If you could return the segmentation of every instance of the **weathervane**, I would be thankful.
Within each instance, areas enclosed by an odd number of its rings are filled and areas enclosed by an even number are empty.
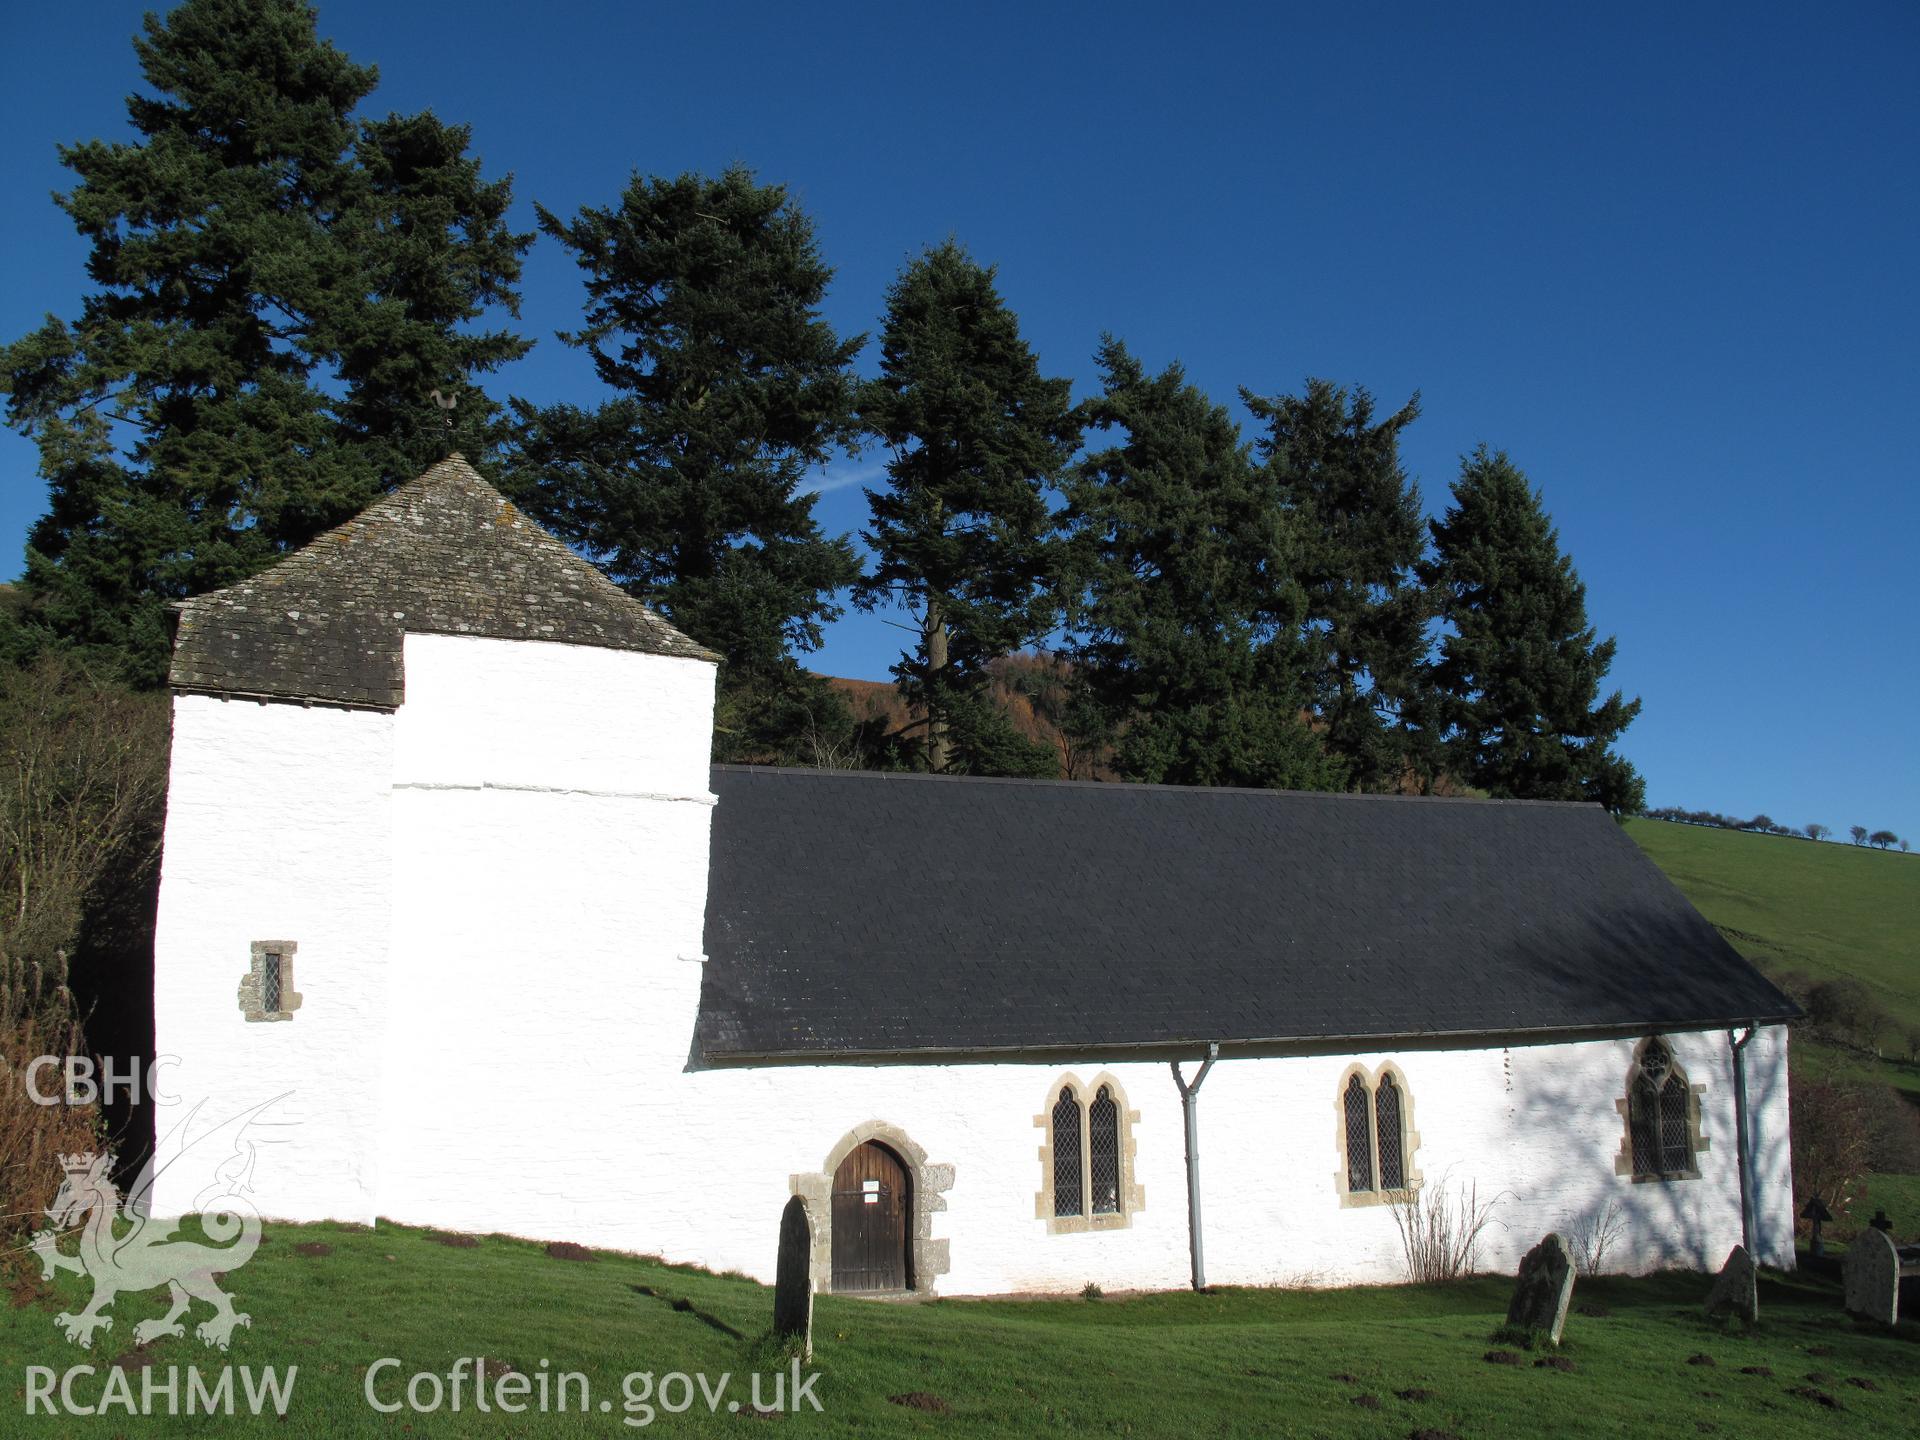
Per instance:
[[[436,387],[429,392],[432,400],[443,413],[443,424],[450,435],[453,428],[453,411],[457,403],[457,395],[443,396],[440,390]]]

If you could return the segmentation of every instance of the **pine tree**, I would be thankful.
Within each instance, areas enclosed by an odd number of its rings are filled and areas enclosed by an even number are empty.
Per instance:
[[[425,115],[356,122],[352,115],[377,78],[317,36],[314,10],[298,0],[185,0],[133,41],[151,93],[128,98],[135,142],[91,141],[61,150],[78,183],[58,202],[91,246],[87,270],[95,285],[72,324],[56,318],[0,351],[8,423],[37,441],[51,508],[29,534],[24,624],[39,640],[102,651],[139,684],[165,677],[168,601],[242,579],[461,445],[484,449],[496,417],[475,379],[527,348],[508,332],[464,330],[490,304],[513,308],[525,238],[505,228],[509,184],[482,180],[464,129]],[[435,387],[459,400],[451,435],[428,395]]]
[[[1051,543],[1057,528],[1047,496],[1078,443],[1069,380],[1045,377],[995,285],[995,274],[950,240],[911,263],[888,292],[880,375],[860,391],[861,424],[891,450],[886,489],[868,489],[875,568],[854,593],[865,609],[894,604],[911,612],[918,641],[893,669],[909,699],[927,715],[926,765],[933,771],[997,772],[1007,767],[1006,721],[981,700],[990,661],[1037,641],[1054,627],[1059,602],[1050,574]]]
[[[1426,651],[1427,605],[1416,575],[1426,536],[1419,494],[1399,462],[1398,436],[1420,414],[1417,395],[1398,411],[1376,423],[1372,396],[1363,388],[1352,393],[1321,379],[1309,379],[1303,395],[1263,398],[1242,390],[1243,401],[1268,428],[1257,445],[1265,477],[1289,518],[1295,541],[1293,575],[1306,597],[1305,630],[1312,702],[1326,748],[1344,763],[1354,789],[1391,792],[1403,786],[1409,767],[1429,769],[1430,718],[1420,688]]]
[[[836,697],[793,658],[820,645],[823,625],[838,615],[834,592],[854,583],[860,571],[849,539],[822,534],[804,478],[851,435],[853,384],[849,368],[865,337],[839,338],[818,311],[833,273],[819,255],[811,221],[781,186],[759,185],[750,172],[736,167],[717,177],[633,178],[613,208],[584,208],[568,223],[541,208],[540,227],[567,247],[587,278],[586,325],[562,339],[587,351],[614,397],[596,410],[517,403],[524,503],[600,563],[610,576],[723,657],[716,751],[722,758],[789,755],[809,726],[846,718]]]
[[[1644,803],[1644,781],[1611,747],[1641,708],[1639,699],[1626,700],[1618,690],[1600,701],[1600,688],[1615,655],[1614,639],[1598,640],[1587,619],[1584,590],[1535,489],[1505,454],[1481,447],[1464,461],[1446,514],[1431,525],[1436,552],[1422,571],[1448,627],[1432,677],[1450,722],[1448,766],[1457,777],[1498,797],[1598,801],[1617,814],[1637,813]]]
[[[1285,516],[1251,459],[1232,416],[1188,382],[1178,364],[1151,378],[1121,342],[1107,336],[1097,354],[1104,392],[1084,408],[1090,425],[1121,434],[1120,442],[1090,454],[1075,467],[1068,485],[1069,571],[1076,597],[1070,660],[1118,740],[1112,766],[1126,778],[1154,782],[1312,789],[1337,788],[1343,776],[1303,721],[1300,640],[1303,598],[1289,577]]]

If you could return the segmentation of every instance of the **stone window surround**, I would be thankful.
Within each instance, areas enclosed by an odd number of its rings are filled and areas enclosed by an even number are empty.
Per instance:
[[[839,1166],[855,1148],[872,1140],[884,1145],[898,1157],[910,1176],[910,1294],[933,1296],[937,1277],[950,1272],[950,1240],[931,1236],[933,1213],[947,1210],[946,1193],[955,1182],[955,1166],[928,1162],[927,1152],[898,1127],[879,1120],[871,1120],[851,1128],[830,1150],[821,1171],[790,1174],[790,1193],[802,1198],[811,1222],[810,1278],[814,1294],[832,1294],[832,1185]]]
[[[1615,1174],[1635,1184],[1656,1184],[1700,1179],[1698,1157],[1710,1150],[1710,1138],[1704,1135],[1702,1124],[1702,1106],[1706,1085],[1691,1083],[1671,1040],[1651,1033],[1636,1044],[1626,1080],[1625,1094],[1614,1101],[1623,1126],[1622,1143],[1615,1160]],[[1634,1165],[1631,1099],[1646,1048],[1657,1039],[1669,1056],[1671,1074],[1678,1077],[1687,1090],[1687,1123],[1690,1164],[1686,1170],[1675,1172],[1637,1173]]]
[[[1371,1071],[1357,1061],[1347,1066],[1338,1077],[1333,1100],[1337,1162],[1335,1173],[1336,1190],[1341,1208],[1363,1208],[1387,1204],[1410,1196],[1420,1189],[1425,1179],[1416,1162],[1421,1139],[1415,1125],[1415,1097],[1404,1071],[1394,1061],[1383,1061]],[[1380,1079],[1390,1074],[1399,1093],[1401,1104],[1403,1187],[1393,1191],[1378,1188],[1379,1145],[1377,1092]],[[1345,1098],[1349,1081],[1358,1076],[1367,1096],[1368,1140],[1373,1161],[1376,1186],[1373,1190],[1355,1191],[1349,1188]]]
[[[303,996],[294,989],[294,956],[298,948],[297,942],[274,940],[252,941],[250,964],[238,987],[238,1003],[246,1022],[289,1021],[302,1004]],[[281,1008],[271,1011],[263,1009],[266,964],[269,956],[278,956],[280,963],[280,992]]]
[[[1072,1073],[1056,1078],[1050,1086],[1042,1112],[1034,1117],[1033,1124],[1044,1132],[1044,1140],[1037,1153],[1041,1167],[1042,1185],[1035,1198],[1035,1217],[1046,1222],[1048,1234],[1080,1233],[1130,1228],[1134,1213],[1144,1208],[1144,1188],[1136,1179],[1137,1143],[1133,1134],[1141,1113],[1130,1108],[1124,1088],[1110,1073],[1102,1071],[1085,1085]],[[1080,1111],[1082,1126],[1081,1162],[1083,1204],[1092,1206],[1090,1104],[1102,1086],[1107,1087],[1116,1106],[1119,1133],[1120,1207],[1117,1213],[1054,1215],[1054,1153],[1053,1108],[1063,1088],[1072,1087]]]

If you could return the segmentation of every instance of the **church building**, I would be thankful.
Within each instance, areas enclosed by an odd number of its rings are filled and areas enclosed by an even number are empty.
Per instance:
[[[1507,1271],[1547,1231],[1610,1240],[1606,1269],[1717,1265],[1744,1235],[1763,1264],[1793,1264],[1786,1023],[1800,1012],[1727,944],[1601,808],[1589,805],[963,778],[711,765],[716,660],[521,514],[456,455],[255,578],[182,604],[173,661],[173,749],[154,968],[156,1048],[185,1107],[227,1115],[279,1096],[251,1177],[260,1213],[577,1241],[772,1279],[780,1214],[791,1195],[807,1202],[818,1290],[974,1294],[1177,1287],[1191,1282],[1330,1285],[1406,1279],[1400,1229],[1413,1205],[1488,1205],[1478,1265]],[[194,1186],[163,1175],[157,1212],[195,1209]]]

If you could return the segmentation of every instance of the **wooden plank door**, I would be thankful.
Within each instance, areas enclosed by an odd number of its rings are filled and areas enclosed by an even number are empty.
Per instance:
[[[840,1164],[834,1178],[831,1208],[832,1230],[832,1289],[837,1293],[899,1292],[910,1288],[907,1247],[911,1197],[906,1167],[892,1151],[874,1141],[857,1146]]]

